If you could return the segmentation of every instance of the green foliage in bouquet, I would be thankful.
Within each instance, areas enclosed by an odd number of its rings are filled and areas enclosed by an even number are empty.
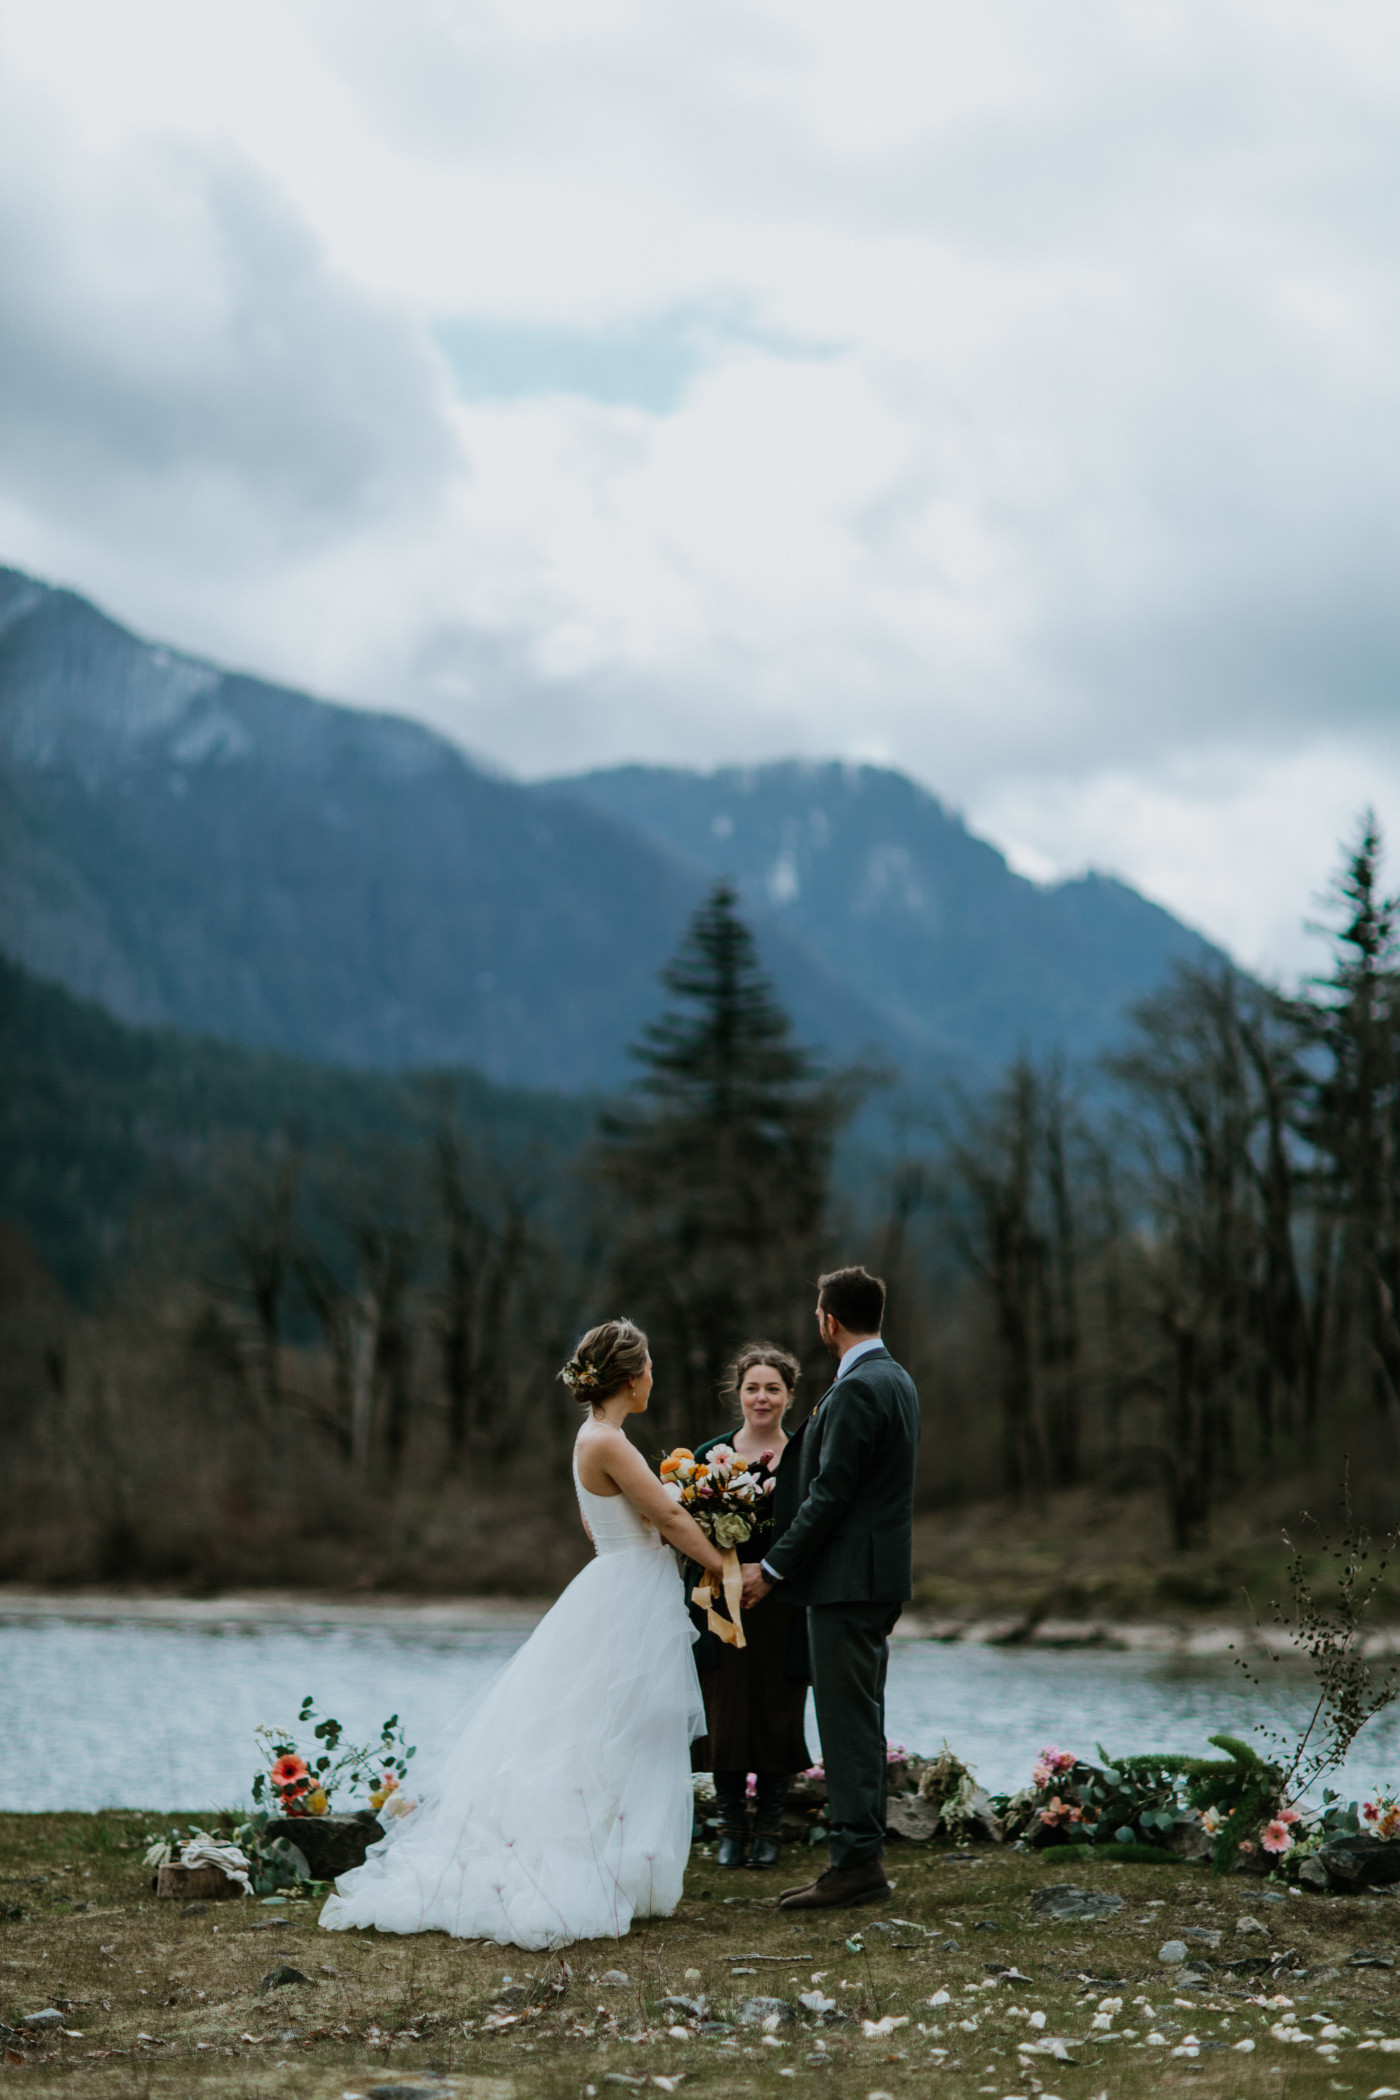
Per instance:
[[[1195,1810],[1182,1795],[1184,1759],[1162,1753],[1113,1758],[1097,1744],[1101,1764],[1098,1768],[1065,1752],[1045,1751],[1036,1770],[1036,1786],[1006,1800],[1004,1810],[1009,1829],[1020,1829],[1040,1843],[1128,1847],[1151,1858],[1163,1857],[1178,1830],[1197,1821]]]
[[[305,1696],[298,1717],[299,1730],[312,1723],[312,1746],[306,1756],[300,1752],[293,1732],[272,1724],[261,1724],[254,1730],[271,1762],[254,1776],[251,1791],[255,1804],[267,1803],[278,1813],[295,1815],[324,1814],[331,1808],[338,1790],[364,1787],[370,1807],[377,1809],[401,1787],[416,1749],[408,1744],[397,1713],[382,1723],[378,1743],[358,1745],[344,1741],[344,1725],[334,1717],[320,1716],[312,1695]]]
[[[1220,1819],[1215,1835],[1213,1862],[1216,1873],[1231,1871],[1238,1863],[1241,1845],[1253,1845],[1260,1829],[1276,1814],[1282,1798],[1286,1774],[1281,1766],[1264,1758],[1240,1738],[1221,1733],[1208,1738],[1212,1746],[1226,1753],[1221,1759],[1183,1759],[1176,1761],[1187,1780],[1186,1797],[1190,1806],[1205,1814],[1213,1811]]]
[[[1095,1745],[1105,1764],[1087,1792],[1099,1811],[1096,1827],[1100,1843],[1112,1842],[1116,1846],[1164,1850],[1178,1830],[1197,1821],[1195,1805],[1182,1797],[1182,1760],[1170,1754],[1138,1754],[1111,1760],[1101,1745]]]

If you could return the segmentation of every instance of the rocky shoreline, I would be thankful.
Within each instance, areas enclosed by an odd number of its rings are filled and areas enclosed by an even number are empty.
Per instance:
[[[529,1632],[549,1608],[551,1599],[490,1597],[430,1599],[390,1595],[355,1597],[276,1592],[206,1598],[148,1592],[42,1591],[0,1584],[0,1623],[64,1622],[187,1626],[211,1629],[267,1625],[397,1627],[407,1632]],[[1107,1652],[1207,1658],[1227,1656],[1232,1650],[1285,1653],[1293,1643],[1248,1624],[1200,1618],[1134,1621],[1014,1616],[954,1619],[909,1609],[903,1615],[892,1638],[902,1642],[928,1642],[1049,1651],[1092,1649]],[[1400,1655],[1400,1625],[1373,1629],[1363,1644],[1367,1655]]]

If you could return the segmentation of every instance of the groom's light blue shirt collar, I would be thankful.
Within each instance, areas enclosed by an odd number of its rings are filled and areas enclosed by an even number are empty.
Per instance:
[[[871,1353],[884,1348],[883,1338],[877,1335],[856,1344],[844,1354],[837,1369],[834,1382],[838,1382],[848,1374],[862,1358]]]

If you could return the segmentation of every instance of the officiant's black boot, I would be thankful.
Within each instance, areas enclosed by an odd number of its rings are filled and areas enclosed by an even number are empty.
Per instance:
[[[740,1772],[715,1772],[714,1777],[720,1827],[716,1864],[722,1868],[738,1868],[744,1865],[747,1816],[747,1774]]]
[[[779,1862],[781,1822],[786,1799],[788,1780],[785,1774],[759,1773],[756,1778],[756,1810],[754,1835],[746,1863],[751,1869],[767,1869]]]

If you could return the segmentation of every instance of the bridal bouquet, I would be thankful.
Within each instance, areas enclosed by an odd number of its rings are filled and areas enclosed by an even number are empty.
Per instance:
[[[728,1446],[716,1445],[701,1462],[686,1447],[679,1447],[661,1462],[660,1475],[667,1492],[684,1507],[710,1539],[723,1550],[731,1550],[749,1539],[765,1514],[763,1500],[774,1492],[775,1482],[754,1469]]]
[[[660,1475],[668,1494],[682,1505],[721,1552],[724,1567],[723,1586],[731,1616],[721,1619],[713,1607],[716,1601],[708,1579],[692,1592],[693,1601],[706,1612],[709,1630],[726,1643],[740,1648],[747,1645],[741,1623],[741,1579],[735,1548],[748,1540],[767,1514],[763,1502],[774,1492],[775,1480],[741,1459],[729,1446],[717,1445],[699,1462],[688,1448],[679,1447],[661,1462]]]

